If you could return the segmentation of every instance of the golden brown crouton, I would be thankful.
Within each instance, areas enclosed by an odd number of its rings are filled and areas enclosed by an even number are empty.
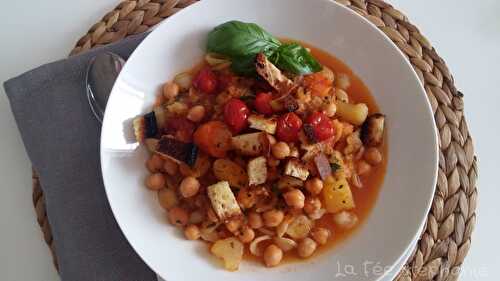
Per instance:
[[[241,210],[231,189],[227,181],[222,181],[207,187],[207,193],[212,205],[212,207],[218,217],[222,222],[233,216],[241,215]]]
[[[249,179],[249,185],[257,185],[265,183],[267,178],[267,161],[265,157],[261,156],[260,156],[249,161],[247,167],[247,171]]]
[[[256,58],[256,67],[257,73],[267,81],[270,85],[272,87],[280,93],[280,96],[284,96],[289,94],[295,87],[294,83],[284,75],[281,72],[278,68],[271,63],[263,53],[259,53]]]

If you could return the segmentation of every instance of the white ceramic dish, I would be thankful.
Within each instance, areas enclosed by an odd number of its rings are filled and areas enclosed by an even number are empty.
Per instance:
[[[409,63],[393,43],[375,27],[348,9],[328,0],[252,0],[204,0],[166,20],[155,29],[136,50],[125,65],[113,89],[103,122],[101,141],[101,165],[107,196],[118,223],[131,245],[147,264],[161,276],[169,281],[192,280],[309,280],[331,280],[343,270],[337,264],[353,266],[358,274],[346,277],[346,280],[381,280],[382,274],[364,270],[365,264],[372,262],[384,266],[396,266],[416,239],[430,207],[436,181],[438,160],[436,131],[431,110],[423,88]],[[149,110],[160,85],[180,71],[189,68],[202,58],[207,34],[214,26],[233,19],[257,23],[278,37],[294,38],[311,44],[332,53],[352,68],[372,92],[383,113],[387,115],[389,158],[386,178],[375,207],[365,224],[347,241],[322,256],[300,263],[292,263],[269,269],[257,264],[243,262],[238,272],[228,272],[222,269],[217,260],[209,255],[205,245],[185,240],[177,229],[167,224],[165,213],[157,203],[156,194],[144,189],[146,150],[132,140],[131,119]]]

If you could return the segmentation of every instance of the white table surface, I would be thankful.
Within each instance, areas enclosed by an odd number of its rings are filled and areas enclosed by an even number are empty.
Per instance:
[[[456,80],[456,85],[465,95],[465,109],[479,159],[480,177],[478,182],[479,192],[478,222],[473,236],[472,247],[463,267],[462,281],[483,280],[497,280],[496,271],[500,267],[499,244],[500,228],[497,209],[500,192],[495,176],[499,165],[494,161],[500,158],[498,147],[500,140],[500,126],[494,114],[500,103],[500,94],[498,83],[500,79],[500,16],[500,0],[482,0],[473,2],[464,0],[391,0],[393,4],[407,14],[430,40],[447,63]],[[6,281],[47,281],[59,279],[35,218],[31,196],[31,168],[4,92],[0,86],[0,179],[2,183],[0,189],[0,279]],[[117,0],[104,0],[96,1],[78,0],[10,1],[2,0],[0,14],[0,82],[44,63],[65,57],[78,38],[103,15],[117,4]]]

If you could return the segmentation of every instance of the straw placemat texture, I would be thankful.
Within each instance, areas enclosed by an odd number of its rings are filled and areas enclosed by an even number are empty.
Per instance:
[[[336,0],[368,19],[384,32],[408,57],[424,86],[431,104],[440,138],[439,166],[437,186],[433,203],[426,225],[415,250],[396,279],[400,281],[422,281],[426,280],[449,281],[457,280],[461,265],[470,248],[471,236],[476,220],[477,191],[476,187],[477,169],[472,140],[463,113],[463,95],[454,87],[454,80],[445,63],[430,43],[408,19],[405,15],[389,4],[380,0]],[[121,2],[115,9],[108,13],[79,40],[69,55],[74,55],[95,47],[117,41],[127,36],[143,32],[180,10],[197,1],[194,0],[135,0]],[[54,251],[51,230],[46,214],[43,194],[36,173],[33,171],[33,201],[40,226],[54,258],[54,263],[57,268],[57,258]]]

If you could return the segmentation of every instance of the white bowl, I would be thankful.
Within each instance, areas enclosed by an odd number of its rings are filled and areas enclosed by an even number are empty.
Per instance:
[[[436,181],[438,159],[436,130],[431,109],[424,90],[407,59],[388,38],[370,23],[348,9],[328,0],[231,0],[204,0],[166,20],[153,31],[136,50],[125,65],[113,89],[103,122],[101,141],[101,165],[107,196],[117,221],[130,244],[148,265],[161,276],[169,281],[192,280],[236,280],[240,281],[271,280],[329,280],[352,269],[355,275],[347,275],[347,280],[380,280],[384,274],[374,266],[394,267],[418,236],[431,204]],[[227,272],[209,255],[205,245],[185,240],[178,230],[167,223],[165,213],[158,204],[155,193],[144,189],[146,150],[133,141],[130,119],[149,110],[161,84],[170,79],[178,72],[189,68],[200,60],[204,52],[207,33],[217,25],[233,19],[257,23],[276,36],[292,38],[309,43],[333,54],[347,64],[364,82],[372,92],[383,113],[387,115],[387,123],[389,158],[386,177],[377,202],[365,224],[349,239],[330,251],[316,258],[300,263],[289,263],[270,269],[257,264],[243,262],[238,272]]]

